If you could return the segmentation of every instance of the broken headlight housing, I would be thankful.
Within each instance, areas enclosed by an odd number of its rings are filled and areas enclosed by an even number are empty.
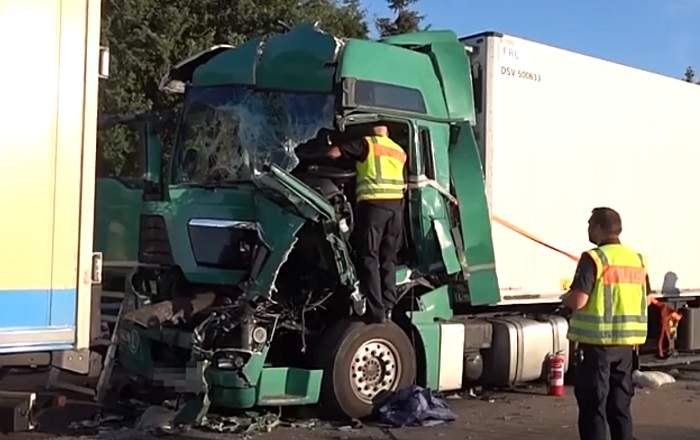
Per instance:
[[[213,360],[215,365],[227,369],[237,369],[243,367],[250,359],[253,353],[262,351],[272,338],[277,325],[278,315],[265,313],[255,309],[249,304],[245,303],[232,306],[224,311],[212,313],[205,321],[196,328],[193,334],[193,349],[201,357]]]
[[[227,369],[238,370],[244,367],[248,362],[252,356],[252,352],[232,349],[227,350],[225,349],[215,352],[213,365],[220,369]]]

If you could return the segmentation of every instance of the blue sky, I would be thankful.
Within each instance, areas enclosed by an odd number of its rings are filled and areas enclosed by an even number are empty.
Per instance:
[[[453,0],[419,0],[416,7],[425,17],[424,24],[431,24],[433,29],[450,29],[463,36],[487,30],[502,32],[663,74],[677,77],[682,76],[687,66],[692,65],[696,67],[696,72],[700,71],[700,0]],[[384,0],[361,0],[371,22],[375,16],[390,16]]]

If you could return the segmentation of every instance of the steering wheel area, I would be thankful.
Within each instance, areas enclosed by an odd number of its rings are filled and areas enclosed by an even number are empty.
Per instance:
[[[310,165],[306,168],[306,172],[311,175],[318,177],[331,179],[336,180],[342,180],[354,178],[356,174],[354,170],[334,167],[328,166],[314,165]]]

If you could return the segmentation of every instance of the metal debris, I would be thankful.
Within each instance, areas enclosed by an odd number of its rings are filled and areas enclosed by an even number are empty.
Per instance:
[[[210,431],[221,433],[249,434],[254,433],[268,433],[281,424],[279,415],[271,413],[267,413],[259,416],[253,413],[251,417],[226,416],[208,415],[204,417],[200,425],[201,428]]]
[[[221,433],[237,433],[241,431],[241,423],[238,417],[217,417],[206,417],[202,422],[202,427],[208,430]]]
[[[135,426],[136,429],[144,431],[163,430],[170,430],[174,428],[173,423],[176,413],[171,410],[161,406],[152,406],[146,409],[146,410],[138,421]]]
[[[465,395],[471,398],[483,398],[486,394],[481,386],[476,386],[474,387],[470,387]]]
[[[424,422],[423,422],[422,426],[425,427],[432,427],[444,424],[445,423],[447,423],[443,420],[429,420]]]
[[[110,415],[104,416],[100,413],[97,413],[92,419],[88,419],[84,420],[71,422],[68,427],[71,430],[78,430],[93,429],[107,426],[114,423],[118,423],[123,422],[124,418],[123,416],[115,415]]]
[[[178,408],[180,401],[179,403],[178,399],[173,399],[169,400],[164,400],[161,405],[169,409],[173,409],[174,410]]]
[[[92,419],[86,419],[88,420],[75,421],[70,423],[68,427],[71,430],[76,430],[91,429],[99,427],[99,421]]]
[[[264,433],[270,432],[276,427],[280,424],[280,419],[279,415],[269,413],[260,417],[252,424],[246,429],[246,432],[266,432]]]
[[[319,420],[317,419],[309,419],[311,420],[298,421],[294,422],[290,422],[289,425],[291,428],[314,429],[320,426],[321,424]]]
[[[146,328],[152,327],[171,322],[176,324],[189,321],[193,315],[202,311],[211,306],[214,302],[216,298],[216,294],[208,292],[195,295],[193,298],[180,298],[170,301],[162,301],[133,310],[126,314],[123,319],[134,322]]]

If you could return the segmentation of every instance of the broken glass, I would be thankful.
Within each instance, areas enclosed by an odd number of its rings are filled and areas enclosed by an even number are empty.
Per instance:
[[[299,94],[271,91],[263,91],[241,86],[193,87],[187,97],[175,159],[173,183],[214,184],[250,180],[254,171],[262,171],[266,165],[274,164],[289,172],[300,162],[295,153],[296,147],[315,138],[322,129],[333,129],[334,100],[332,95],[320,94]]]

